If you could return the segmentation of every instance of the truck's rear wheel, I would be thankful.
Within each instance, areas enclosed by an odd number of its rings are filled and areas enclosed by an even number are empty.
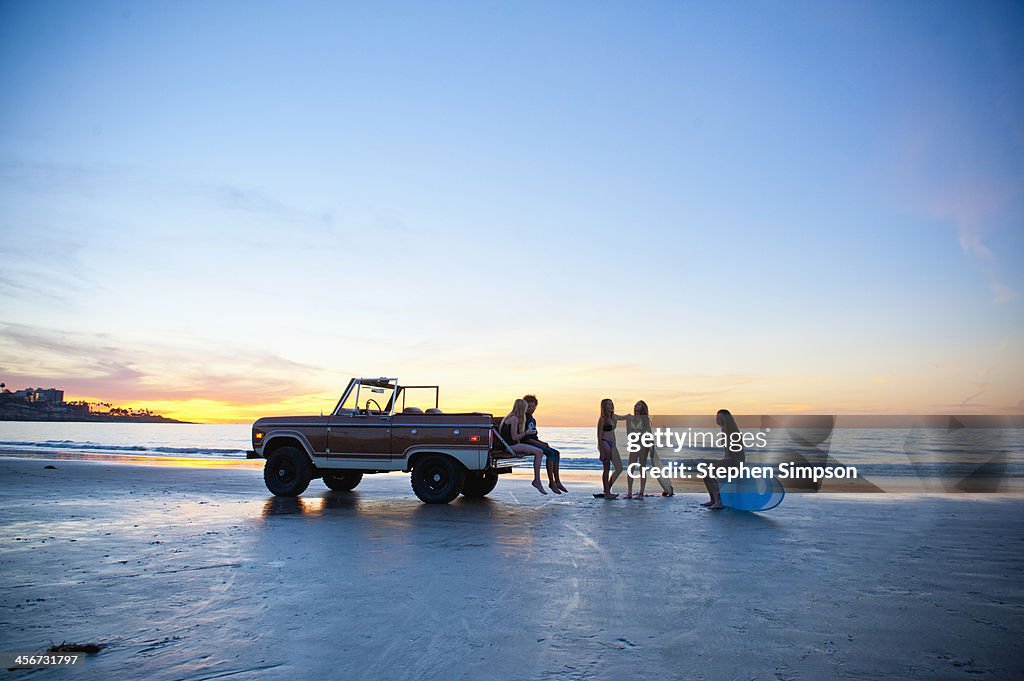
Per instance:
[[[471,498],[481,498],[492,492],[498,481],[498,474],[491,472],[467,472],[462,494],[466,497]]]
[[[463,466],[448,456],[437,454],[423,456],[417,461],[411,475],[411,482],[413,490],[419,499],[426,503],[439,504],[447,504],[456,498],[462,490],[465,480],[465,470]]]
[[[274,451],[268,458],[264,470],[264,480],[269,491],[278,496],[293,497],[298,496],[307,489],[313,473],[313,468],[309,458],[304,451],[292,446],[285,446]]]
[[[325,471],[323,474],[323,481],[331,490],[338,491],[350,491],[356,487],[362,479],[363,473],[356,471],[345,471],[329,472]]]

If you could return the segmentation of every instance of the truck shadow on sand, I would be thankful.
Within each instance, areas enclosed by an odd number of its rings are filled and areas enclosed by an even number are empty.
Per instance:
[[[283,497],[268,497],[262,509],[262,517],[266,519],[278,516],[304,516],[309,517],[342,516],[386,517],[398,515],[427,519],[487,518],[501,520],[521,516],[521,509],[484,498],[461,498],[449,504],[424,504],[415,499],[399,498],[382,498],[357,492],[326,492],[317,496]]]
[[[495,550],[501,555],[515,555],[528,558],[534,546],[534,527],[524,521],[524,512],[519,507],[487,499],[460,499],[448,504],[425,504],[414,498],[389,498],[355,492],[326,492],[321,495],[291,498],[269,497],[264,504],[262,511],[263,529],[271,534],[282,532],[306,536],[320,536],[323,527],[332,537],[335,531],[345,532],[350,542],[364,541],[378,551],[393,551],[390,556],[414,554],[418,551],[442,549],[457,550]]]
[[[522,523],[527,515],[532,523],[538,519],[538,515],[564,515],[566,521],[575,518],[578,514],[605,509],[604,505],[554,506],[527,507],[489,498],[461,498],[449,504],[424,504],[415,498],[387,497],[355,491],[349,492],[326,491],[321,494],[295,497],[268,497],[263,506],[261,515],[266,520],[284,516],[298,516],[306,518],[379,520],[413,522],[467,522],[486,524]],[[696,519],[701,516],[705,522],[721,528],[775,530],[786,526],[778,519],[769,517],[765,514],[727,509],[721,513],[687,508],[677,508],[667,513],[646,516],[646,522],[666,523],[666,531],[679,529],[677,524],[686,516]],[[614,525],[621,519],[616,508],[607,507],[611,517],[609,524]]]

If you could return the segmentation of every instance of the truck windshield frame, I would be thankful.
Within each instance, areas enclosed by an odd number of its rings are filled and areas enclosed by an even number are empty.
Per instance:
[[[382,414],[389,415],[393,414],[396,396],[401,389],[396,378],[379,377],[381,378],[367,378],[351,379],[332,413],[336,416],[345,414],[354,415],[366,415],[366,401],[372,399],[376,402],[380,409]],[[377,395],[387,394],[390,390],[390,395],[382,401]],[[359,406],[362,399],[363,405]],[[365,385],[366,390],[362,390]]]

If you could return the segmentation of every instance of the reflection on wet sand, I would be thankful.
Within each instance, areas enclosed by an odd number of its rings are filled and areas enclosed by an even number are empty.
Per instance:
[[[87,452],[57,451],[9,450],[0,450],[0,457],[49,460],[84,461],[123,464],[188,468],[229,469],[262,469],[264,462],[260,460],[167,456],[116,454],[106,454]]]
[[[1021,501],[962,496],[802,495],[764,515],[700,509],[701,494],[632,501],[596,501],[590,483],[569,483],[570,494],[539,499],[527,480],[503,480],[489,499],[429,507],[415,498],[405,476],[375,476],[349,494],[315,487],[298,499],[274,498],[261,490],[258,471],[193,470],[69,462],[48,470],[37,460],[0,459],[0,512],[5,522],[0,536],[0,640],[5,650],[33,650],[65,639],[112,644],[88,663],[87,678],[292,679],[297,675],[349,679],[721,677],[752,678],[791,668],[794,658],[821,677],[841,665],[846,679],[878,676],[878,660],[903,660],[942,679],[965,673],[955,666],[934,667],[937,644],[955,660],[973,659],[994,678],[1021,678],[1022,664],[1014,651],[1019,581],[1024,523]],[[977,546],[999,546],[979,561]]]
[[[498,502],[487,498],[479,499],[461,498],[448,505],[427,505],[414,498],[384,498],[366,493],[328,491],[316,496],[284,497],[269,497],[262,506],[262,519],[271,523],[283,517],[298,516],[307,519],[320,519],[328,522],[333,519],[359,519],[359,532],[373,532],[386,529],[392,539],[395,530],[437,534],[439,545],[448,545],[474,541],[480,546],[481,532],[504,549],[521,557],[528,556],[532,542],[531,524],[535,519],[526,520],[524,509],[516,505]]]

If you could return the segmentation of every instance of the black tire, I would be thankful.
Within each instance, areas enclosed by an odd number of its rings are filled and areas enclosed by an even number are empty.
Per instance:
[[[417,461],[411,475],[411,485],[417,497],[425,503],[434,504],[448,504],[457,497],[463,489],[466,475],[465,468],[459,463],[448,456],[437,454],[425,456]]]
[[[468,498],[480,498],[484,497],[494,489],[498,481],[499,476],[495,473],[491,472],[468,472],[466,476],[462,494]]]
[[[264,470],[264,481],[269,491],[277,496],[294,497],[299,495],[306,490],[313,475],[313,467],[306,453],[298,448],[291,446],[285,446],[274,451],[268,458]]]
[[[324,483],[332,490],[342,492],[351,491],[359,484],[363,477],[363,473],[356,471],[334,471],[332,472],[324,471],[323,476]]]

